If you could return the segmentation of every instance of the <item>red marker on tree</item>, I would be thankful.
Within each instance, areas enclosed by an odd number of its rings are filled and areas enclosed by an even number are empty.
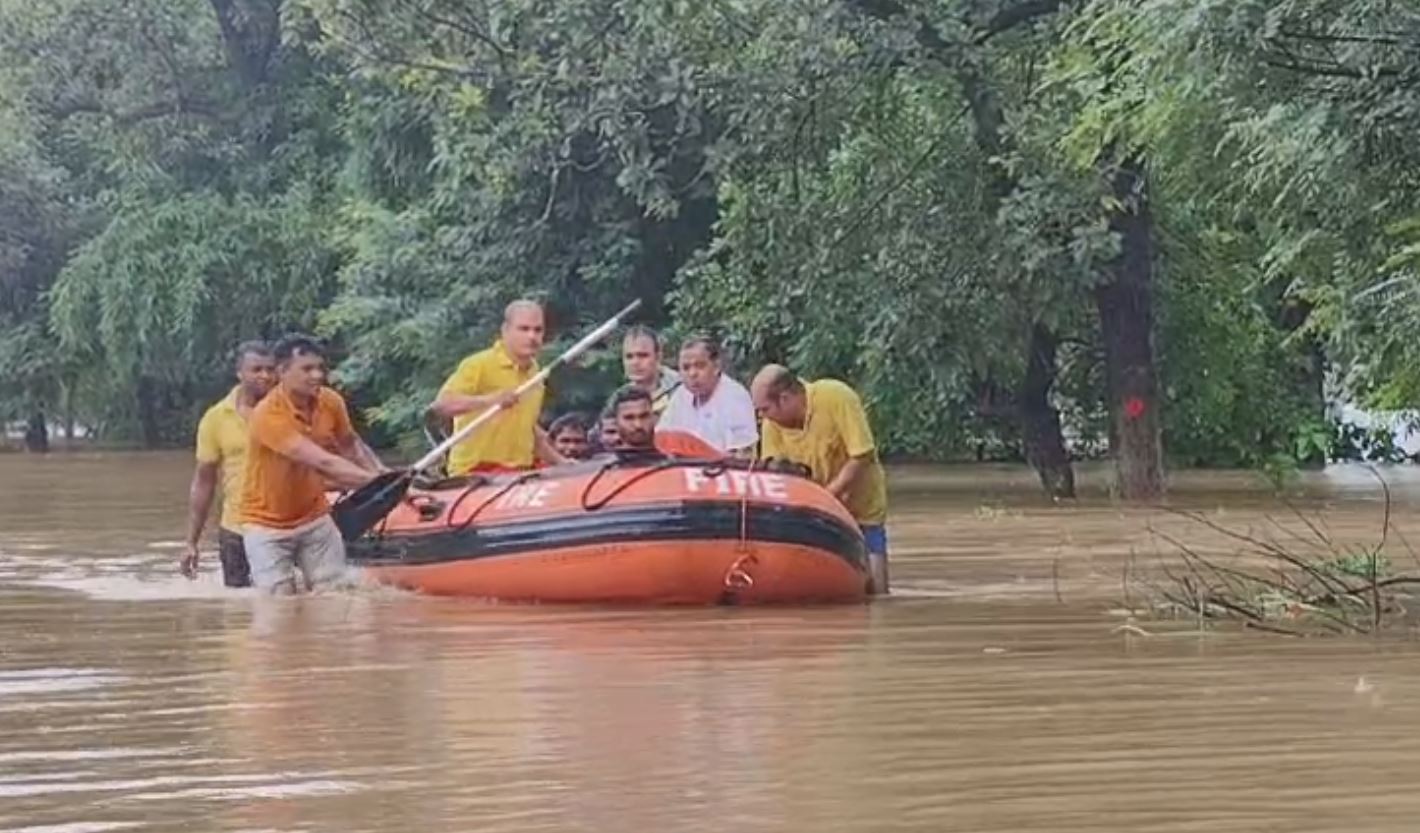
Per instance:
[[[1139,397],[1135,396],[1131,396],[1124,401],[1124,413],[1130,419],[1137,419],[1142,416],[1146,409],[1146,403]]]

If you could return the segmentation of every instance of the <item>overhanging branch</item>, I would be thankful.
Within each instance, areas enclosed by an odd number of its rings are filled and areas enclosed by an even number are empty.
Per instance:
[[[922,16],[911,12],[897,0],[849,0],[849,4],[869,16],[886,22],[901,17],[912,20],[917,26],[914,36],[918,43],[935,58],[946,63],[951,63],[957,52],[956,46],[947,41],[933,24]]]
[[[950,42],[925,15],[911,11],[899,0],[849,0],[850,5],[871,17],[886,21],[901,17],[911,20],[917,27],[914,33],[917,42],[932,56],[944,62],[950,62],[956,58],[962,45]],[[967,22],[976,33],[969,42],[978,45],[983,44],[993,37],[1057,12],[1065,4],[1065,0],[1021,0],[1023,1],[1000,10],[983,23]]]
[[[1000,10],[988,20],[975,40],[978,44],[983,43],[996,35],[1043,17],[1057,12],[1063,4],[1063,0],[1025,0],[1025,1]]]
[[[61,120],[82,114],[104,115],[119,124],[126,126],[153,119],[170,116],[191,115],[213,118],[219,114],[219,108],[211,102],[200,100],[159,101],[122,109],[109,107],[94,99],[80,99],[62,103],[46,108],[45,112],[53,118]]]
[[[1401,69],[1396,67],[1382,66],[1369,68],[1364,70],[1340,64],[1299,58],[1288,53],[1283,59],[1273,56],[1264,56],[1264,63],[1270,67],[1303,75],[1355,79],[1359,80],[1363,79],[1397,77],[1403,74]]]

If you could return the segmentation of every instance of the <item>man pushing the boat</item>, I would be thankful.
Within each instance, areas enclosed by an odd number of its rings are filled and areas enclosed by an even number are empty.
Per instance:
[[[847,384],[830,378],[805,383],[781,365],[770,364],[761,369],[751,383],[751,396],[757,413],[763,418],[760,458],[785,460],[808,467],[811,478],[836,496],[858,523],[868,547],[873,593],[888,593],[886,518],[887,512],[886,478],[861,398]]]
[[[451,476],[532,468],[536,458],[555,465],[567,461],[556,450],[536,421],[543,407],[544,389],[541,385],[519,397],[514,391],[539,372],[536,356],[543,345],[545,330],[544,308],[530,300],[516,300],[506,307],[498,339],[488,348],[465,358],[445,383],[429,409],[441,418],[452,419],[455,432],[492,406],[504,409],[496,418],[454,446],[450,452],[447,469]]]
[[[312,590],[340,584],[346,576],[346,555],[343,537],[332,519],[326,496],[327,483],[350,489],[361,487],[386,469],[354,432],[343,398],[325,385],[325,355],[317,342],[305,336],[287,336],[274,347],[279,384],[251,411],[241,502],[242,533],[254,587],[275,594],[295,594],[299,589],[297,571]]]

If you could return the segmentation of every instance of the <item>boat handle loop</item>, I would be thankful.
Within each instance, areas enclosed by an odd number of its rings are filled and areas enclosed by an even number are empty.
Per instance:
[[[475,484],[466,489],[454,502],[447,514],[449,528],[459,532],[466,530],[481,513],[484,509],[516,487],[541,476],[541,471],[533,470],[519,475],[497,490],[474,509],[469,516],[456,524],[452,521],[457,509],[464,499],[485,484]]]
[[[759,562],[757,558],[753,553],[745,553],[738,558],[732,564],[725,574],[723,582],[725,587],[728,591],[740,591],[749,589],[754,586],[754,578],[746,568]]]
[[[581,495],[581,506],[584,511],[593,512],[602,509],[616,497],[638,482],[655,474],[678,465],[679,461],[669,457],[639,471],[609,491],[606,495],[594,501],[588,499],[593,488],[607,472],[619,466],[623,461],[619,459],[608,461],[588,481]]]
[[[726,589],[727,601],[733,601],[739,592],[752,588],[755,582],[747,567],[758,563],[758,559],[749,543],[748,532],[749,489],[746,489],[740,500],[739,525],[739,539],[737,547],[741,553],[726,572],[723,582]],[[747,474],[753,474],[756,461],[752,459],[747,468]],[[724,473],[723,467],[720,473]]]

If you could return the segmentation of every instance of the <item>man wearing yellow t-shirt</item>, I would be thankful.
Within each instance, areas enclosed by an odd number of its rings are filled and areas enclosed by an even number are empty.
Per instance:
[[[550,463],[567,462],[552,446],[537,421],[543,405],[544,390],[541,386],[517,398],[513,390],[538,373],[536,356],[543,344],[545,329],[543,308],[533,301],[518,300],[506,307],[499,338],[491,347],[465,358],[444,384],[430,410],[439,417],[453,420],[454,432],[491,407],[500,406],[504,411],[451,449],[447,470],[452,477],[478,471],[501,471],[531,468],[537,458]]]
[[[751,397],[757,413],[763,418],[760,458],[791,461],[809,468],[811,478],[825,487],[841,501],[860,526],[868,549],[873,593],[888,593],[886,517],[887,513],[886,478],[861,398],[846,384],[829,378],[805,383],[781,365],[767,365],[756,375],[751,386]]]
[[[227,396],[209,408],[199,422],[196,438],[196,464],[190,487],[188,535],[179,568],[190,578],[195,577],[199,559],[199,544],[221,474],[222,505],[218,534],[219,557],[226,587],[243,587],[251,585],[250,570],[241,535],[240,501],[242,492],[242,477],[248,445],[248,422],[252,411],[275,385],[275,361],[272,350],[263,342],[251,341],[239,345],[236,352],[236,375],[238,383]]]

